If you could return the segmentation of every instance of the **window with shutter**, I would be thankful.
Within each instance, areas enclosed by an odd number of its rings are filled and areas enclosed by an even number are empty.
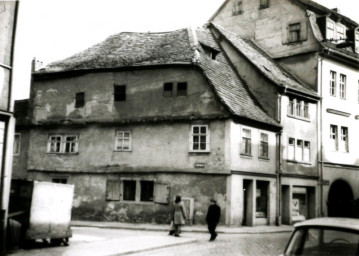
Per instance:
[[[106,189],[106,200],[111,201],[119,201],[120,199],[120,181],[118,180],[107,180]]]
[[[168,204],[169,202],[169,194],[170,188],[169,184],[159,183],[155,183],[154,186],[154,203],[164,204]]]

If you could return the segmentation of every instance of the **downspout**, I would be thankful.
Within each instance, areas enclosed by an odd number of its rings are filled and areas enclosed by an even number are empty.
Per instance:
[[[276,198],[276,225],[280,226],[281,224],[281,168],[282,164],[281,149],[281,144],[282,130],[276,133],[276,144],[277,142],[276,149],[277,153],[276,176],[277,189]],[[278,102],[277,106],[278,106],[277,120],[281,123],[281,115],[282,99],[281,94],[278,94]],[[284,87],[284,92],[286,89],[286,87]]]
[[[320,196],[320,216],[324,216],[323,201],[323,194],[324,196],[323,187],[323,133],[322,129],[323,125],[322,111],[323,107],[322,101],[323,97],[322,93],[323,89],[322,80],[323,70],[322,72],[323,66],[323,58],[319,57],[321,58],[318,58],[318,68],[319,66],[317,77],[318,75],[318,91],[320,96],[319,105],[317,109],[317,115],[319,118],[319,122],[317,122],[317,140],[319,152],[318,156],[319,156],[318,162],[319,168],[319,180],[320,192],[319,190]]]

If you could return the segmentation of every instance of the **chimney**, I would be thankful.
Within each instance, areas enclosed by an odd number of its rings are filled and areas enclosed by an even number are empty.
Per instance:
[[[336,7],[337,8],[330,9],[333,11],[340,14],[340,10]]]
[[[38,60],[35,58],[33,58],[31,65],[31,72],[35,72],[39,70],[43,65],[43,62],[39,60]]]

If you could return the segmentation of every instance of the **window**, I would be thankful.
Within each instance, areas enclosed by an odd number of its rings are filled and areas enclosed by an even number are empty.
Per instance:
[[[269,0],[260,0],[260,9],[267,8],[269,7]]]
[[[185,82],[179,82],[177,85],[177,96],[187,96],[187,83]]]
[[[52,178],[52,183],[67,184],[67,178]]]
[[[295,146],[295,139],[291,138],[289,138],[288,145],[288,160],[294,160]]]
[[[331,145],[330,145],[332,150],[338,150],[338,127],[335,125],[330,125],[330,137]]]
[[[344,27],[341,26],[337,26],[336,29],[336,39],[340,41],[338,42],[345,40],[346,36],[345,34],[346,34]]]
[[[48,147],[47,152],[50,153],[56,153],[73,154],[78,152],[78,144],[79,144],[77,135],[50,135],[48,141]]]
[[[234,2],[232,13],[234,15],[238,15],[243,13],[243,10],[242,1],[238,1],[238,0]]]
[[[164,83],[163,92],[163,96],[166,97],[172,97],[173,95],[173,83]]]
[[[114,101],[126,101],[126,85],[114,85]]]
[[[14,137],[14,141],[13,152],[14,155],[19,155],[20,153],[20,147],[21,137],[20,133],[16,133]]]
[[[291,98],[289,99],[288,108],[288,115],[292,117],[297,117],[301,118],[308,119],[310,118],[309,113],[309,103],[303,100],[293,99],[295,98]]]
[[[336,72],[332,71],[330,71],[330,95],[332,96],[336,96]]]
[[[79,108],[84,106],[85,100],[85,93],[83,92],[78,92],[80,93],[76,93],[75,98],[75,108]]]
[[[136,180],[123,180],[123,200],[130,201],[135,201],[136,197]]]
[[[341,147],[341,151],[345,152],[349,152],[348,143],[348,128],[346,127],[341,127],[341,136],[340,141]]]
[[[326,39],[329,40],[334,39],[334,22],[328,20],[327,23],[326,35]]]
[[[260,133],[260,152],[259,156],[264,158],[268,158],[268,134],[262,133]]]
[[[297,140],[295,152],[295,160],[299,161],[303,161],[303,140]]]
[[[301,25],[300,23],[296,23],[294,24],[290,24],[289,27],[289,42],[298,42],[300,41],[301,29]]]
[[[346,75],[340,74],[339,89],[339,97],[342,99],[346,99]]]
[[[251,155],[251,130],[246,129],[242,129],[242,143],[241,154],[246,155]]]
[[[116,141],[115,150],[118,151],[130,151],[131,149],[131,133],[128,131],[119,131],[117,132]]]
[[[359,32],[356,32],[355,35],[355,50],[358,54],[359,52]]]
[[[304,143],[303,161],[306,162],[310,162],[310,142],[306,141]]]
[[[191,136],[191,146],[190,151],[199,152],[208,152],[209,150],[209,132],[208,125],[193,125],[191,129],[192,129]]]
[[[140,181],[141,191],[140,197],[140,201],[153,201],[154,189],[154,182],[152,181]]]
[[[203,44],[201,44],[201,45],[203,49],[205,54],[210,58],[214,60],[215,60],[217,56],[219,53],[220,52],[216,50]]]

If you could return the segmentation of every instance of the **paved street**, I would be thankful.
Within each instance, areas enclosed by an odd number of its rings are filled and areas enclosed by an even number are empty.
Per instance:
[[[12,256],[45,256],[49,255],[54,256],[83,256],[121,255],[127,254],[140,255],[154,255],[158,256],[165,255],[251,255],[280,255],[282,252],[290,233],[249,234],[220,234],[215,242],[208,242],[209,235],[205,233],[189,232],[184,232],[180,238],[168,236],[167,232],[159,231],[128,230],[122,229],[111,229],[80,227],[75,227],[73,230],[73,237],[70,241],[70,246],[49,247],[39,244],[39,248],[28,250],[19,249],[9,254]]]

